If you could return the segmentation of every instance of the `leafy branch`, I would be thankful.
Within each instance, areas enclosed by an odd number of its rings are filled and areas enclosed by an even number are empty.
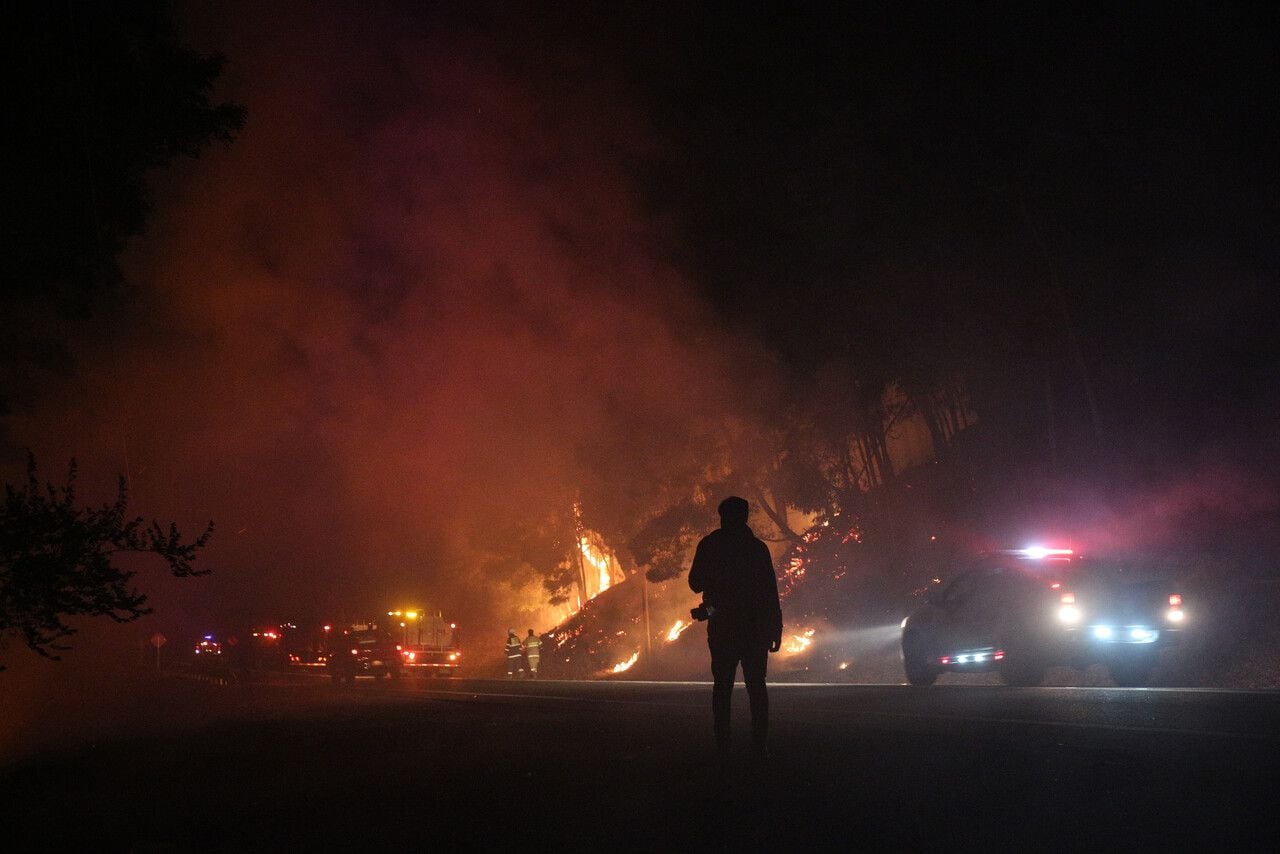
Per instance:
[[[151,612],[146,597],[131,583],[136,572],[115,566],[114,559],[123,553],[155,554],[164,560],[175,577],[206,575],[209,570],[195,568],[195,560],[215,530],[212,521],[198,538],[186,542],[175,523],[165,528],[157,521],[127,516],[127,483],[121,476],[115,502],[94,508],[76,506],[77,464],[71,460],[65,486],[39,482],[35,457],[29,454],[26,481],[17,485],[6,482],[3,507],[0,511],[0,641],[17,634],[34,653],[59,660],[58,653],[70,649],[62,641],[77,632],[65,620],[78,616],[105,616],[118,623],[131,622]]]

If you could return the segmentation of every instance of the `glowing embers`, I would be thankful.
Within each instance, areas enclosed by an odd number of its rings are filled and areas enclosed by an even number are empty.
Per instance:
[[[939,656],[938,663],[944,666],[977,666],[979,669],[992,663],[1002,661],[1005,657],[1005,652],[1001,649],[990,647],[976,649],[962,650],[949,655]]]
[[[1146,626],[1115,626],[1107,624],[1099,624],[1091,627],[1091,635],[1094,640],[1104,643],[1147,644],[1156,642],[1159,638],[1159,630]]]
[[[801,553],[791,557],[783,571],[779,584],[779,596],[785,600],[796,586],[802,582],[806,573],[805,559],[803,556],[804,546],[795,546],[796,551]]]
[[[624,672],[630,669],[638,660],[640,653],[638,649],[628,659],[613,666],[609,672],[614,674]]]
[[[816,631],[814,628],[806,628],[799,634],[793,634],[784,640],[781,648],[783,652],[794,654],[804,652],[811,648]]]
[[[687,623],[681,619],[677,619],[675,623],[666,634],[665,637],[668,642],[674,641],[693,624]]]

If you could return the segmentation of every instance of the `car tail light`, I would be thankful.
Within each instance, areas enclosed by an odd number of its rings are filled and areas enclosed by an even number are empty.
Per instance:
[[[939,659],[940,663],[945,665],[950,663],[950,656],[944,656]]]
[[[353,655],[357,655],[359,654],[359,650],[355,648],[354,648],[349,651]]]
[[[1005,654],[1003,650],[998,650],[993,654],[993,659],[997,661],[1003,660]]]
[[[396,645],[396,650],[398,651],[402,651],[402,645]]]
[[[1060,598],[1061,604],[1058,610],[1058,618],[1060,622],[1067,624],[1073,624],[1079,622],[1081,618],[1081,613],[1075,604],[1076,600],[1074,593],[1068,592],[1062,594]]]
[[[1183,601],[1181,594],[1171,594],[1168,598],[1169,605],[1172,607],[1182,607]]]

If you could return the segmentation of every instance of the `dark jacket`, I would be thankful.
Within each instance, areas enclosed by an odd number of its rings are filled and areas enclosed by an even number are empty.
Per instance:
[[[708,636],[713,643],[721,641],[752,645],[767,645],[782,638],[782,619],[776,578],[768,547],[745,524],[721,528],[707,535],[698,544],[689,574],[689,584],[694,593],[704,593],[704,602],[715,610],[709,621]]]

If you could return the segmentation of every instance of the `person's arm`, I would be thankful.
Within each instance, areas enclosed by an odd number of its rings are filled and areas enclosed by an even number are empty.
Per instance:
[[[707,576],[709,572],[708,564],[709,560],[706,553],[706,540],[705,538],[698,543],[688,576],[688,583],[693,592],[702,593],[707,589]]]
[[[762,586],[770,608],[770,652],[778,652],[781,646],[783,625],[777,581],[777,577],[773,567],[772,559],[767,546],[761,543],[760,551],[762,555]]]

